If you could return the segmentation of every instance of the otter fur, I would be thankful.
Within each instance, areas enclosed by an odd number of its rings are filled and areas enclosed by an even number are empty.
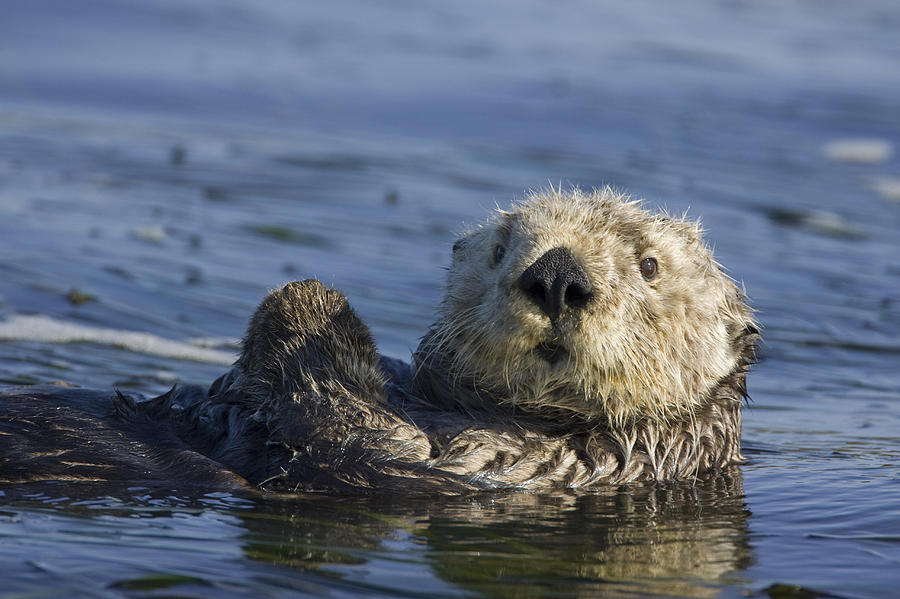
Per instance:
[[[268,294],[251,319],[240,356],[233,368],[207,390],[183,385],[152,401],[53,386],[20,388],[0,393],[0,482],[89,477],[141,478],[191,463],[192,471],[224,485],[245,481],[260,488],[283,490],[396,490],[456,493],[490,489],[549,490],[648,480],[671,480],[713,475],[743,459],[740,452],[741,406],[746,396],[746,376],[759,334],[744,295],[713,259],[696,222],[648,212],[622,194],[607,188],[591,192],[551,190],[537,192],[461,236],[454,245],[446,292],[436,320],[414,354],[412,365],[378,355],[369,332],[341,293],[314,280],[290,283]],[[21,446],[40,454],[34,437],[48,428],[62,432],[57,455],[34,468]],[[131,458],[84,455],[98,433],[120,437],[93,446],[101,453],[130,452]]]

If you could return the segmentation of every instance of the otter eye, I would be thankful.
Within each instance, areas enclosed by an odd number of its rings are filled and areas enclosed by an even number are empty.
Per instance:
[[[658,269],[658,264],[656,258],[649,257],[642,260],[640,264],[640,270],[642,275],[645,280],[649,281],[656,277]]]
[[[462,239],[460,239],[455,241],[452,247],[452,252],[455,253],[461,249],[464,245],[464,243]]]
[[[505,247],[499,244],[495,247],[494,254],[494,259],[495,263],[499,263],[505,255]]]

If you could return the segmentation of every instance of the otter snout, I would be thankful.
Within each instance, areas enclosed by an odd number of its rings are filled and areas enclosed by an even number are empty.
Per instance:
[[[570,309],[579,309],[586,305],[591,296],[592,286],[588,276],[570,251],[563,247],[556,247],[547,251],[524,271],[518,281],[518,285],[528,298],[532,301],[553,321]]]

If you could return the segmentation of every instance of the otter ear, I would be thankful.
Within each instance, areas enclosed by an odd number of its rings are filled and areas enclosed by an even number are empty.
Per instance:
[[[459,235],[452,245],[452,257],[455,259],[463,257],[467,252],[468,249],[472,247],[473,241],[480,231],[478,228],[473,230],[466,230],[459,234]]]
[[[760,331],[755,323],[751,322],[743,327],[732,340],[732,347],[742,363],[748,366],[756,363],[756,354],[757,344],[761,337]]]
[[[732,292],[727,295],[725,309],[726,327],[729,338],[729,342],[737,362],[737,369],[746,372],[750,365],[756,363],[756,347],[761,336],[759,328],[753,317],[752,310],[747,303],[745,294],[734,285]]]

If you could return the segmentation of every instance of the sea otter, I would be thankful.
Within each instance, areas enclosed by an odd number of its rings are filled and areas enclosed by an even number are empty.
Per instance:
[[[50,386],[11,389],[0,394],[0,481],[181,479],[198,484],[246,485],[288,491],[380,490],[455,493],[492,489],[542,491],[644,480],[669,480],[711,475],[740,461],[741,407],[759,333],[744,294],[713,260],[696,223],[647,211],[624,195],[607,188],[587,193],[576,189],[539,191],[460,237],[454,244],[445,297],[435,320],[409,364],[379,356],[368,330],[341,293],[314,280],[290,283],[268,294],[252,317],[235,366],[208,389],[179,385],[161,397],[145,401],[120,394]]]

